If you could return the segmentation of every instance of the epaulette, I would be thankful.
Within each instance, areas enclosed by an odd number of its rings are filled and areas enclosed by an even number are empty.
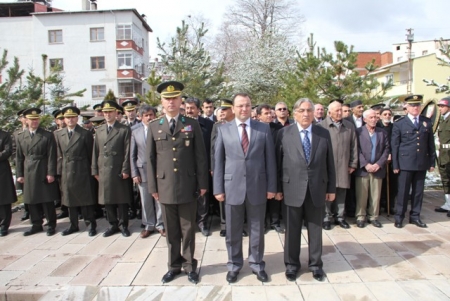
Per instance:
[[[151,120],[150,123],[152,123],[156,121],[158,121],[165,116],[161,116],[161,117]]]
[[[184,116],[192,119],[196,120],[198,119],[187,115]]]

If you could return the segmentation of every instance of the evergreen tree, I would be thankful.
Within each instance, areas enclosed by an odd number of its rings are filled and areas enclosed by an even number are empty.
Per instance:
[[[114,93],[110,88],[104,98],[104,101],[110,100],[108,101],[113,101],[117,102],[117,99]]]

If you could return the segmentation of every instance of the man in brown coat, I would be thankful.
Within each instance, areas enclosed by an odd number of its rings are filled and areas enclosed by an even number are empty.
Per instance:
[[[342,118],[342,99],[332,100],[328,108],[328,117],[318,124],[326,129],[330,132],[333,151],[334,161],[336,176],[336,196],[334,202],[326,201],[325,213],[323,223],[323,227],[326,231],[331,229],[331,220],[334,219],[335,224],[345,229],[351,228],[345,220],[344,210],[346,195],[346,189],[350,188],[350,176],[358,166],[358,148],[355,128],[352,123]]]
[[[63,236],[71,234],[79,231],[78,222],[78,209],[80,208],[86,224],[90,223],[89,237],[96,235],[96,221],[94,215],[94,206],[96,205],[95,188],[93,181],[96,181],[91,175],[90,169],[91,165],[93,144],[93,136],[91,132],[82,128],[77,123],[80,110],[75,107],[68,107],[61,109],[68,127],[54,132],[57,145],[58,166],[57,171],[61,178],[62,198],[62,204],[68,208],[70,220],[70,227],[61,232]]]
[[[25,131],[16,142],[17,146],[16,159],[16,168],[17,182],[24,184],[23,196],[25,205],[28,203],[32,228],[24,233],[24,237],[30,235],[43,231],[42,208],[48,222],[47,236],[55,235],[56,219],[56,213],[54,205],[54,201],[60,198],[59,186],[55,180],[57,163],[56,152],[56,144],[53,134],[39,127],[41,110],[36,108],[32,108],[24,111],[23,115],[27,118],[28,131]]]
[[[11,204],[17,201],[17,198],[14,184],[10,165],[8,160],[12,153],[12,140],[10,134],[4,131],[0,130],[0,181],[1,185],[0,204],[0,236],[6,236],[8,233],[8,229],[10,225],[12,216],[11,211]]]
[[[107,237],[120,232],[119,226],[122,225],[122,234],[125,238],[131,235],[128,229],[128,209],[131,199],[131,187],[127,180],[130,176],[131,172],[130,163],[130,152],[131,130],[128,126],[122,124],[116,121],[117,110],[119,107],[115,101],[104,101],[102,105],[102,109],[106,123],[100,126],[96,131],[96,136],[94,146],[92,161],[92,175],[99,181],[99,204],[105,205],[108,221],[111,226],[102,236]]]
[[[147,170],[149,191],[156,201],[160,201],[166,233],[166,239],[168,246],[168,266],[169,270],[162,278],[163,283],[171,282],[184,268],[190,282],[197,283],[199,278],[196,272],[197,260],[194,259],[196,218],[197,210],[197,197],[205,194],[208,186],[208,172],[206,152],[202,135],[202,131],[198,122],[191,118],[180,114],[182,83],[170,81],[161,84],[156,88],[161,95],[161,101],[166,113],[165,116],[154,120],[149,124],[147,138]]]

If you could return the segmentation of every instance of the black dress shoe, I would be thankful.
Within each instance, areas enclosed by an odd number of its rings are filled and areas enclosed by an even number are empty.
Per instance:
[[[374,227],[381,228],[382,226],[382,224],[377,220],[369,220],[369,223],[373,225]]]
[[[131,235],[130,232],[127,227],[123,227],[122,231],[121,231],[123,236],[125,237],[129,237]]]
[[[0,236],[3,237],[7,235],[8,235],[8,228],[5,226],[1,226],[0,231]]]
[[[226,230],[221,230],[219,234],[221,237],[225,237],[226,235]]]
[[[322,226],[324,230],[331,230],[331,222],[327,221],[329,222],[323,222]]]
[[[236,282],[237,281],[237,277],[239,273],[240,272],[237,272],[229,271],[226,276],[226,278],[227,282],[232,283]]]
[[[96,229],[90,229],[88,233],[88,235],[92,237],[93,236],[97,235],[97,233]]]
[[[248,235],[247,231],[245,230],[242,231],[242,236],[245,237],[249,236]]]
[[[364,228],[365,226],[365,222],[361,220],[360,220],[356,222],[358,228]]]
[[[297,276],[297,272],[292,270],[286,270],[285,275],[287,280],[292,282],[296,281]]]
[[[23,214],[22,218],[21,216],[21,221],[24,221],[29,219],[29,212],[27,211],[26,210]]]
[[[256,275],[258,280],[262,282],[266,282],[268,281],[268,277],[267,273],[263,270],[257,272],[256,271],[252,271],[254,272],[252,273]]]
[[[68,213],[69,212],[62,211],[57,215],[57,219],[60,219],[65,218],[69,216]]]
[[[50,226],[47,230],[46,234],[47,236],[51,236],[55,234],[56,233],[55,228],[51,227]]]
[[[447,213],[449,211],[440,207],[437,207],[433,210],[435,210],[435,212],[443,213]]]
[[[199,278],[198,274],[194,271],[192,271],[187,273],[188,279],[191,283],[196,284],[199,282]]]
[[[42,225],[41,227],[33,227],[29,230],[23,233],[24,236],[27,236],[35,234],[43,231]]]
[[[323,281],[324,279],[324,273],[322,269],[320,269],[312,271],[313,278],[318,281]]]
[[[424,223],[419,219],[417,220],[410,220],[409,222],[410,224],[414,224],[419,227],[422,228],[427,228],[427,225]]]
[[[210,235],[210,234],[209,230],[205,227],[202,227],[201,230],[202,235],[206,237]]]
[[[67,228],[69,229],[64,229],[66,230],[62,231],[61,235],[62,233],[62,236],[70,235],[71,234],[79,231],[79,228]]]
[[[348,229],[350,228],[350,225],[344,220],[339,220],[341,221],[336,221],[335,224],[340,226],[341,228]]]
[[[395,222],[394,226],[397,228],[402,228],[403,227],[402,222]]]
[[[170,270],[172,271],[169,271],[163,276],[162,281],[163,283],[167,283],[172,281],[175,277],[176,276],[182,272],[180,271],[176,271]]]
[[[276,231],[276,232],[281,234],[285,233],[285,230],[279,225],[272,225],[271,228],[272,229]]]
[[[112,228],[108,228],[103,234],[103,237],[108,237],[115,234],[120,232],[119,228],[115,227],[110,227]]]
[[[130,211],[129,214],[129,220],[132,220],[136,218],[136,212]]]

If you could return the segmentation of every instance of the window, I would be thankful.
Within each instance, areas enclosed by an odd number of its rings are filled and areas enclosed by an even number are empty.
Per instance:
[[[117,36],[117,40],[131,40],[132,38],[132,26],[130,25],[117,25],[117,33],[116,31]]]
[[[52,44],[57,43],[61,43],[63,42],[62,37],[62,30],[50,30],[48,31],[49,39],[49,43]]]
[[[118,68],[121,69],[132,69],[133,63],[133,57],[132,52],[118,52]]]
[[[106,95],[106,85],[93,85],[92,88],[92,98],[104,98]]]
[[[385,83],[387,83],[392,82],[393,84],[393,74],[389,74],[385,76]]]
[[[91,57],[91,70],[96,70],[105,69],[105,57],[103,56],[99,57]]]
[[[422,53],[422,55],[427,55],[428,54],[428,50],[423,50]]]
[[[397,51],[400,50],[400,46],[396,46],[396,49]]]
[[[63,71],[64,70],[63,59],[61,58],[57,58],[59,59],[49,59],[50,67],[53,70],[59,71]]]
[[[90,41],[103,41],[104,39],[104,28],[102,27],[100,28],[90,28]]]

